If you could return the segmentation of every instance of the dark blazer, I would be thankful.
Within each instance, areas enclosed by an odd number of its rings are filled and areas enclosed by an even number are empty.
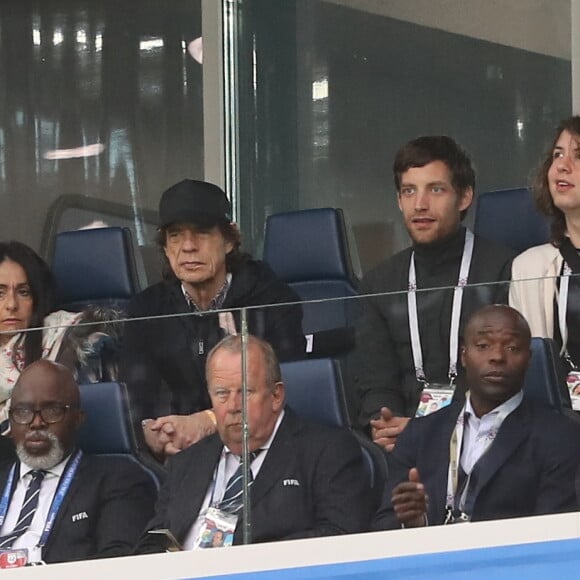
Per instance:
[[[472,517],[472,521],[519,517],[573,511],[577,509],[574,481],[580,461],[580,426],[570,419],[524,398],[523,403],[504,420],[495,440],[476,464],[472,473],[470,487],[475,495]],[[444,520],[449,458],[449,444],[462,404],[456,403],[428,416],[412,420],[400,436],[389,459],[390,475],[381,506],[371,526],[376,530],[401,528],[391,505],[392,490],[399,483],[408,479],[408,472],[411,467],[417,468],[429,498],[428,519],[429,525],[442,524]]]
[[[138,466],[126,458],[101,457],[84,455],[58,514],[52,531],[42,552],[42,558],[46,563],[64,562],[94,558],[119,556],[131,553],[153,511],[156,494],[156,489],[150,477]],[[12,463],[4,463],[0,468],[0,493],[6,483]],[[18,481],[15,476],[14,487]],[[19,463],[16,467],[18,475]]]
[[[251,489],[252,513],[252,542],[259,542],[360,532],[368,529],[370,514],[370,491],[359,445],[349,432],[307,423],[299,418],[287,407],[286,413]],[[197,517],[219,461],[223,446],[219,435],[215,434],[184,450],[170,460],[167,478],[161,490],[154,518],[148,525],[147,529],[168,528],[182,544]],[[156,535],[144,534],[136,551],[143,553],[164,551],[164,542]],[[234,544],[242,543],[241,516],[234,535]]]
[[[121,380],[127,384],[135,419],[153,418],[166,414],[191,414],[211,407],[206,387],[205,364],[207,353],[226,335],[219,325],[218,316],[215,312],[194,316],[190,311],[178,280],[174,279],[155,284],[133,298],[129,308],[129,318],[181,314],[188,315],[127,322],[124,329],[123,349],[120,372]],[[248,310],[248,328],[250,333],[263,339],[271,344],[281,361],[305,357],[305,340],[302,330],[302,307],[298,304],[291,306],[280,306],[261,309],[257,308]],[[286,284],[278,280],[267,265],[259,261],[245,260],[233,274],[232,282],[223,305],[223,309],[295,302],[300,299]],[[241,328],[239,310],[233,313],[237,330]],[[163,407],[160,402],[169,400],[169,408]]]

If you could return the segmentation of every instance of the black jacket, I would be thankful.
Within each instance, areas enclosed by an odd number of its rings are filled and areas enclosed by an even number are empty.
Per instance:
[[[126,323],[120,375],[128,387],[135,419],[154,418],[165,413],[161,403],[164,384],[169,391],[170,413],[187,415],[210,407],[205,378],[205,362],[207,354],[226,333],[219,327],[218,316],[214,311],[199,315],[190,313],[179,281],[174,279],[153,285],[135,297],[129,307],[129,318],[163,315],[188,314],[153,320],[130,321]],[[305,341],[302,331],[302,310],[300,305],[248,310],[248,328],[250,333],[264,339],[270,343],[282,361],[304,357]],[[247,260],[232,275],[232,280],[223,309],[300,301],[297,295],[284,283],[278,280],[267,265],[259,261]],[[236,328],[240,332],[240,312],[233,312]]]
[[[326,536],[360,532],[368,529],[370,514],[370,490],[359,444],[349,431],[312,424],[302,420],[286,407],[286,412],[262,466],[250,490],[252,506],[252,543],[289,539]],[[181,544],[184,540],[198,516],[223,448],[223,443],[217,433],[191,446],[170,459],[168,474],[160,493],[155,516],[146,529],[168,528]],[[145,533],[137,549],[138,554],[164,551],[165,543],[160,536]],[[240,516],[234,535],[234,544],[242,544],[243,532]]]
[[[156,491],[153,481],[145,471],[127,458],[103,457],[84,455],[55,520],[54,526],[42,551],[42,558],[46,563],[62,562],[127,555],[131,553],[153,511],[156,495]],[[0,490],[4,489],[12,463],[5,463],[0,466]],[[14,477],[14,489],[19,478]],[[16,475],[20,465],[16,463]]]
[[[362,311],[357,325],[355,363],[356,383],[360,404],[360,426],[364,427],[372,417],[377,415],[381,407],[388,407],[398,416],[413,416],[419,401],[422,385],[416,380],[411,347],[407,302],[408,273],[411,253],[414,249],[418,289],[452,287],[457,285],[466,229],[461,227],[456,234],[440,242],[426,246],[405,249],[381,264],[364,277],[360,294],[400,292],[394,295],[367,298],[360,301]],[[418,318],[425,373],[430,382],[448,383],[449,343],[453,288],[444,290],[433,290],[417,293]],[[509,280],[514,252],[494,242],[476,236],[468,281],[469,285]],[[508,283],[468,287],[464,290],[459,334],[472,313],[483,305],[507,302]],[[462,368],[459,361],[458,395],[464,391]]]

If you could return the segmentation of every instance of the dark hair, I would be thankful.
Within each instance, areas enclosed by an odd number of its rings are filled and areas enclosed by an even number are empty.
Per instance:
[[[540,212],[550,218],[551,224],[551,242],[558,247],[563,240],[567,231],[565,213],[555,206],[549,187],[548,178],[548,172],[552,164],[554,148],[563,131],[567,131],[573,135],[580,143],[580,116],[572,116],[560,122],[556,129],[556,133],[533,181],[532,189],[536,205]]]
[[[226,255],[226,268],[228,272],[235,272],[242,263],[249,259],[249,255],[241,250],[241,234],[236,224],[227,222],[220,222],[216,224],[225,240],[233,245],[233,249]],[[161,251],[163,258],[163,268],[162,275],[165,280],[171,280],[176,278],[176,277],[163,250],[165,249],[167,231],[170,226],[159,227],[156,237],[156,242]]]
[[[451,182],[456,191],[462,194],[469,188],[475,189],[476,180],[475,173],[471,160],[466,151],[462,148],[451,138],[447,136],[422,136],[409,142],[399,149],[396,154],[393,166],[394,180],[397,191],[400,191],[402,174],[411,168],[422,167],[434,161],[441,161],[446,164],[451,173]],[[461,211],[460,217],[463,221],[468,209]]]
[[[44,318],[54,309],[55,293],[55,285],[53,276],[48,266],[40,256],[25,244],[15,241],[0,242],[0,264],[6,260],[10,260],[20,265],[25,273],[32,297],[32,316],[29,324],[29,328],[38,328],[44,326]],[[25,356],[25,367],[42,357],[42,330],[24,333],[23,340]]]

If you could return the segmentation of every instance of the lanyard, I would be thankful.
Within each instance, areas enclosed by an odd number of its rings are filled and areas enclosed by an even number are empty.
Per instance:
[[[458,417],[455,428],[450,438],[449,451],[449,462],[446,501],[446,510],[454,509],[455,501],[455,496],[457,492],[459,475],[459,469],[461,452],[463,441],[464,427],[466,411],[466,404],[464,404]],[[466,399],[470,395],[466,394]]]
[[[475,466],[467,476],[467,480],[464,486],[462,494],[459,500],[459,505],[455,505],[458,488],[459,472],[461,457],[465,424],[467,414],[466,410],[469,397],[469,393],[467,393],[465,402],[457,419],[456,425],[450,439],[449,450],[449,462],[446,501],[446,506],[447,518],[445,523],[452,519],[453,515],[457,514],[461,520],[466,521],[470,519],[472,509],[475,498],[471,493],[471,498],[467,498],[471,475]],[[495,439],[502,424],[506,418],[517,406],[510,405],[498,412],[493,425],[486,439],[484,448],[477,461],[486,453]],[[522,402],[520,398],[518,405]]]
[[[13,464],[11,468],[9,473],[7,482],[4,489],[0,503],[0,527],[3,525],[8,508],[9,503],[14,479],[15,471],[16,464]]]
[[[82,452],[80,449],[68,463],[65,471],[62,476],[56,493],[51,504],[44,529],[38,546],[44,546],[52,529],[56,517],[70,486],[82,457]],[[9,473],[8,479],[3,491],[0,501],[0,527],[3,525],[8,509],[15,474],[16,464],[13,464]]]
[[[62,476],[57,490],[50,507],[46,522],[45,527],[38,545],[42,547],[45,545],[57,516],[60,508],[73,480],[82,457],[82,451],[78,450],[76,454],[68,464],[65,471]]]
[[[566,320],[569,285],[569,278],[572,272],[571,268],[564,261],[562,274],[560,277],[560,285],[558,295],[558,316],[559,328],[562,341],[562,348],[561,353],[570,363],[575,371],[575,367],[570,358],[566,347],[568,335]]]
[[[467,228],[457,285],[454,289],[450,330],[449,349],[449,368],[448,375],[451,385],[457,375],[458,348],[459,342],[459,329],[463,291],[467,283],[473,251],[474,241],[474,234]],[[416,376],[417,380],[423,383],[428,383],[424,370],[422,349],[420,340],[416,294],[417,286],[414,252],[412,252],[410,261],[408,281],[408,292],[407,299],[408,305],[409,327],[411,339],[411,345]]]

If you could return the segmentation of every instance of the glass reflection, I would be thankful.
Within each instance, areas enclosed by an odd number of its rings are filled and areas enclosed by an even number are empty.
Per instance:
[[[2,0],[0,4],[0,104],[0,222],[4,237],[22,240],[43,252],[48,249],[40,247],[42,230],[48,227],[44,220],[52,205],[64,194],[79,194],[95,199],[120,203],[130,208],[134,232],[141,245],[147,243],[141,216],[144,209],[156,207],[160,192],[170,183],[186,177],[201,178],[203,171],[202,69],[186,51],[186,47],[201,36],[201,0],[179,0],[168,5],[161,0],[125,0],[119,3],[95,3],[88,0],[48,0],[23,4],[17,0]]]
[[[247,0],[235,3],[241,15],[238,68],[240,140],[253,144],[240,150],[240,183],[252,208],[242,208],[242,227],[252,237],[253,249],[259,248],[263,239],[263,225],[268,213],[324,206],[342,207],[352,223],[365,272],[409,242],[398,220],[398,210],[389,169],[397,146],[416,136],[428,134],[450,135],[466,146],[478,167],[478,192],[525,186],[553,126],[571,112],[571,79],[569,2],[561,2],[562,17],[554,26],[558,43],[538,43],[537,27],[542,30],[554,20],[550,2],[515,13],[473,2],[472,9],[450,17],[442,2],[360,2],[356,0],[302,0],[292,3],[281,0]],[[516,18],[523,33],[517,41],[508,32],[510,19]],[[546,84],[555,90],[545,92]]]

